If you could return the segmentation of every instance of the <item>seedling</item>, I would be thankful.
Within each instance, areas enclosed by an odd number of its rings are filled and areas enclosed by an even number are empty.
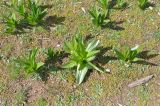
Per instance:
[[[145,9],[148,3],[148,0],[138,0],[139,4],[139,6],[141,9]]]
[[[34,1],[29,0],[28,3],[29,1],[28,6],[29,11],[27,12],[24,20],[29,24],[33,26],[35,26],[39,24],[43,23],[43,19],[46,15],[47,13],[48,12],[40,7],[42,6],[40,6]]]
[[[99,3],[101,8],[103,11],[105,15],[105,17],[108,17],[109,11],[109,0],[98,0]]]
[[[135,62],[140,60],[142,59],[138,58],[138,55],[140,52],[139,48],[138,50],[139,46],[138,45],[136,46],[132,48],[131,48],[127,46],[125,48],[123,51],[118,51],[120,50],[114,49],[114,50],[117,56],[120,60],[124,62],[129,63]]]
[[[24,0],[12,0],[12,2],[10,3],[5,3],[4,5],[11,9],[16,11],[19,15],[25,16],[25,10],[26,12],[25,7],[25,5]]]
[[[48,60],[50,60],[54,59],[55,52],[54,51],[52,48],[48,48],[46,52],[45,53],[47,56]]]
[[[40,68],[41,67],[45,64],[42,62],[36,62],[36,57],[38,50],[39,49],[32,49],[34,50],[30,51],[29,55],[23,57],[22,59],[18,60],[18,62],[24,70],[27,75],[34,74],[34,73],[38,73],[38,71]]]
[[[99,40],[94,40],[88,43],[85,43],[81,35],[79,34],[77,34],[71,41],[67,42],[64,43],[64,50],[68,53],[70,54],[70,60],[67,64],[63,65],[63,68],[70,68],[77,67],[76,74],[76,79],[79,85],[80,84],[83,82],[84,78],[86,75],[89,69],[94,69],[100,72],[104,72],[104,71],[100,69],[95,65],[92,63],[91,62],[95,59],[96,55],[96,54],[100,51],[96,49],[99,43]]]
[[[12,33],[17,30],[19,30],[18,27],[18,25],[20,29],[23,29],[24,25],[25,27],[28,26],[36,26],[42,24],[43,24],[44,20],[42,19],[46,16],[47,12],[45,8],[44,10],[40,5],[39,7],[38,3],[33,0],[28,0],[28,2],[26,2],[23,0],[12,0],[12,2],[11,3],[5,2],[5,4],[4,4],[7,8],[7,9],[11,10],[8,12],[12,12],[11,16],[5,17],[4,16],[4,20],[6,20],[6,32],[11,33]],[[20,18],[17,19],[16,16]]]
[[[93,24],[97,26],[97,27],[102,26],[100,27],[104,26],[110,22],[110,19],[106,19],[106,17],[105,13],[101,12],[97,7],[93,7],[91,11],[89,11],[89,12],[92,17],[91,19]]]
[[[17,19],[15,14],[13,13],[8,16],[4,16],[6,24],[6,27],[5,32],[8,33],[12,33],[17,31],[18,29],[19,24],[19,20]]]

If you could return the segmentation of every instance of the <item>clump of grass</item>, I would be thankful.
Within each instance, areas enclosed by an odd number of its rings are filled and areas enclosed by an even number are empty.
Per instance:
[[[27,90],[22,89],[15,94],[15,99],[14,97],[15,101],[15,104],[18,105],[24,105],[27,101]]]
[[[37,100],[37,105],[40,106],[47,106],[47,100],[45,98],[41,98]]]

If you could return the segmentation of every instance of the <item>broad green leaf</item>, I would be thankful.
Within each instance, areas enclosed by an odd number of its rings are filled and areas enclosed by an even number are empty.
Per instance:
[[[91,51],[97,47],[100,42],[99,40],[93,40],[93,41],[89,43],[86,49],[86,51],[90,52]]]
[[[36,70],[37,70],[45,64],[43,62],[39,62],[38,64],[37,62],[37,66]]]
[[[104,71],[99,68],[95,65],[90,62],[87,63],[96,70],[102,73],[104,73]]]
[[[84,78],[85,77],[88,70],[88,66],[86,65],[79,65],[79,67],[77,69],[77,76],[76,77],[78,81],[78,84],[81,84],[83,82]]]
[[[71,60],[72,61],[70,61],[66,64],[61,67],[63,68],[72,68],[78,64],[76,62]]]
[[[123,54],[119,51],[116,49],[114,49],[114,50],[117,55],[119,59],[124,60],[125,60],[125,58]]]

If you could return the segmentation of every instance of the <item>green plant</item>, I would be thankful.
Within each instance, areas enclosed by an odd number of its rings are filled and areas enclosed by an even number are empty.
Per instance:
[[[46,15],[47,13],[46,9],[44,9],[40,6],[34,1],[32,0],[27,1],[29,2],[28,5],[28,10],[29,8],[28,12],[27,12],[24,20],[29,24],[33,26],[35,26],[39,24],[43,23],[43,19]]]
[[[19,15],[25,16],[25,10],[26,12],[25,7],[25,5],[24,0],[12,0],[11,3],[5,3],[5,7],[6,6],[11,9],[17,11],[15,12],[19,13]]]
[[[109,0],[98,0],[99,3],[101,8],[103,11],[105,15],[105,17],[107,17],[109,12]]]
[[[64,43],[64,50],[68,53],[70,54],[70,60],[67,64],[63,65],[63,68],[70,68],[77,67],[76,74],[76,79],[79,85],[80,84],[81,84],[84,79],[85,76],[89,69],[94,69],[100,72],[104,72],[104,71],[100,69],[92,63],[91,62],[95,59],[96,55],[96,54],[100,51],[95,48],[98,46],[99,42],[99,40],[94,40],[88,43],[88,44],[84,42],[84,41],[81,35],[80,34],[76,34],[76,35],[71,41],[67,42]]]
[[[37,102],[38,106],[46,106],[47,104],[47,100],[44,98],[40,98],[40,100],[39,98]]]
[[[120,50],[114,49],[114,50],[118,58],[123,61],[128,63],[135,62],[141,59],[137,57],[139,56],[138,55],[140,52],[139,48],[138,50],[139,46],[138,45],[133,48],[128,47],[130,46],[126,46],[123,51],[118,51]]]
[[[125,7],[126,6],[126,2],[123,0],[117,0],[116,2],[119,9],[120,7],[120,9]]]
[[[141,9],[145,9],[148,3],[148,0],[138,0],[139,4],[139,6]]]
[[[97,26],[97,27],[102,26],[104,26],[110,22],[110,20],[108,19],[106,19],[106,15],[102,12],[96,7],[93,7],[91,11],[89,11],[89,12],[92,17],[91,19],[93,24]]]
[[[54,52],[53,48],[48,48],[46,52],[45,53],[47,56],[48,60],[50,60],[54,59],[55,52]]]
[[[12,33],[20,29],[21,30],[22,30],[24,26],[25,27],[29,25],[31,26],[35,26],[38,25],[43,24],[43,19],[46,15],[47,13],[46,9],[42,8],[37,2],[34,1],[36,0],[28,0],[26,3],[25,0],[13,0],[10,2],[5,2],[5,8],[6,6],[8,11],[9,9],[11,14],[10,16],[5,16],[3,17],[6,22],[6,32],[11,33]],[[18,19],[16,17],[17,15]]]
[[[9,10],[8,13],[9,11],[9,15],[4,15],[3,13],[2,17],[4,18],[6,25],[6,31],[4,32],[8,33],[12,33],[17,32],[21,30],[22,30],[21,25],[21,20],[22,19],[16,18],[21,16],[19,15],[24,16],[25,16],[25,11],[24,4],[23,0],[13,0],[10,2],[6,2],[5,1],[4,6],[8,8],[5,9]]]
[[[16,17],[15,13],[13,13],[8,16],[3,16],[6,22],[6,27],[5,32],[8,33],[12,33],[17,31],[19,24],[19,22],[17,18]]]
[[[39,68],[43,66],[45,64],[42,62],[36,62],[36,57],[38,50],[39,49],[32,49],[34,50],[30,51],[29,55],[25,56],[21,59],[18,60],[18,62],[22,68],[23,68],[27,75],[35,73],[38,73]]]

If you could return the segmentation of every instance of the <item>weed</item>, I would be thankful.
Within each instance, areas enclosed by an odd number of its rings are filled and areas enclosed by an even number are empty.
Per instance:
[[[40,98],[40,100],[39,98],[37,102],[38,106],[47,106],[47,102],[46,99],[42,98]]]
[[[72,68],[76,66],[77,68],[76,79],[79,85],[80,84],[81,84],[89,69],[95,69],[100,72],[104,72],[92,63],[91,62],[95,59],[96,55],[96,54],[100,51],[95,48],[98,46],[99,42],[99,40],[94,40],[87,44],[88,43],[85,43],[81,35],[80,34],[76,34],[76,35],[71,41],[67,42],[64,43],[64,50],[68,53],[70,54],[70,60],[67,64],[63,65],[63,68]]]
[[[27,91],[22,89],[16,93],[15,96],[15,104],[18,105],[24,105],[26,103],[27,99]]]

